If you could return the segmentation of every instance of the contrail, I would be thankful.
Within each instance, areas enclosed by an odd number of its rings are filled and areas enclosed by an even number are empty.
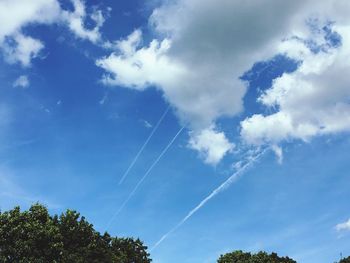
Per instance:
[[[130,171],[133,167],[137,161],[139,157],[156,131],[166,115],[170,109],[170,105],[169,105],[158,121],[154,127],[152,131],[142,146],[125,172],[122,177],[120,181],[119,180],[119,185],[121,185]]]
[[[242,166],[232,175],[223,183],[218,187],[209,195],[204,199],[193,209],[174,227],[164,235],[161,237],[159,241],[155,243],[155,245],[149,250],[151,251],[158,247],[166,238],[180,227],[191,217],[200,209],[210,200],[214,197],[221,192],[225,190],[233,183],[251,166],[265,153],[267,149],[264,149],[248,160],[247,163]]]
[[[156,160],[153,163],[136,185],[127,198],[116,212],[112,217],[108,223],[107,226],[108,229],[109,227],[115,218],[122,210],[131,198],[135,193],[139,187],[152,170],[157,164],[164,155],[168,150],[183,130],[186,127],[182,126],[176,134],[168,144],[163,150]]]

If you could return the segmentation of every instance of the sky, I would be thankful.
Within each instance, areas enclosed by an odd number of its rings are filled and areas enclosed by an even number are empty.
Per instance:
[[[101,232],[108,231],[111,235],[139,237],[148,246],[154,263],[213,263],[221,254],[235,250],[277,252],[283,256],[287,255],[302,263],[338,261],[340,254],[350,255],[350,185],[349,176],[350,162],[350,79],[350,2],[346,0],[245,1],[237,0],[126,0],[0,0],[0,207],[3,212],[19,204],[25,210],[36,201],[45,204],[53,215],[71,208],[78,211]]]

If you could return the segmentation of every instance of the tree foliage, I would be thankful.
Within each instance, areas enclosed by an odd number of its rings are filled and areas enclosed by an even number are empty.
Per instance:
[[[46,207],[39,204],[35,204],[27,211],[21,212],[19,207],[16,207],[12,210],[5,212],[0,212],[0,262],[6,263],[11,262],[26,263],[30,262],[41,263],[45,263],[49,262],[56,263],[151,263],[147,249],[139,239],[111,237],[108,233],[102,235],[93,228],[93,225],[88,222],[75,211],[69,210],[59,216],[50,216]]]
[[[340,260],[339,263],[350,263],[350,256],[346,258]]]
[[[101,234],[94,229],[92,225],[82,216],[76,211],[68,210],[60,215],[50,216],[46,207],[39,204],[35,204],[27,211],[21,211],[19,207],[16,207],[10,211],[0,212],[0,263],[49,263],[151,263],[150,255],[147,252],[147,248],[140,239],[111,237],[108,233]],[[260,252],[255,254],[238,250],[221,256],[216,263],[296,263],[296,261],[288,257],[280,257],[275,253]],[[350,263],[350,256],[339,261],[339,263]]]
[[[280,257],[275,253],[268,254],[265,252],[260,252],[256,254],[253,254],[239,250],[223,255],[221,255],[217,262],[220,263],[295,263],[297,262],[293,260],[288,257]]]

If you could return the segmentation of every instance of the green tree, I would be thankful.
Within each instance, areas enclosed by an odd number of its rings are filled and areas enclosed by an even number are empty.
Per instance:
[[[27,211],[21,212],[19,206],[7,212],[0,212],[0,262],[33,263],[48,263],[46,262],[61,263],[151,263],[147,249],[139,239],[111,237],[108,233],[102,235],[94,229],[92,225],[83,217],[75,211],[69,210],[59,216],[58,215],[50,216],[46,207],[39,204],[35,204]]]
[[[293,260],[288,257],[280,257],[275,253],[268,254],[265,252],[260,252],[256,254],[247,253],[240,250],[222,255],[221,255],[217,262],[220,263],[295,263],[297,262]]]
[[[113,254],[123,262],[127,263],[142,262],[151,262],[149,261],[148,261],[149,255],[146,251],[147,247],[143,245],[142,241],[138,239],[135,240],[130,238],[121,238],[117,239],[113,239],[111,245]]]
[[[46,262],[50,261],[53,262],[61,258],[61,254],[63,247],[62,240],[58,229],[50,217],[46,208],[39,205],[34,205],[28,210],[30,211],[21,212],[19,206],[10,211],[0,214],[0,262]]]

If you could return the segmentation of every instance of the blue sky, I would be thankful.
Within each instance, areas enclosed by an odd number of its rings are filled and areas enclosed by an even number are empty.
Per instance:
[[[260,250],[273,251],[295,258],[299,262],[335,262],[340,254],[349,255],[350,227],[349,197],[350,85],[347,75],[350,68],[350,20],[347,15],[350,8],[348,1],[296,1],[281,5],[277,0],[249,1],[204,1],[194,0],[160,1],[0,0],[0,109],[0,206],[2,211],[20,205],[25,208],[38,201],[47,205],[52,213],[60,213],[68,208],[79,210],[101,232],[107,231],[113,235],[139,237],[152,249],[151,256],[155,263],[192,263],[215,262],[220,254],[238,249],[256,252]],[[131,163],[151,133],[153,134],[131,168]],[[156,124],[169,107],[169,110],[154,131]]]

